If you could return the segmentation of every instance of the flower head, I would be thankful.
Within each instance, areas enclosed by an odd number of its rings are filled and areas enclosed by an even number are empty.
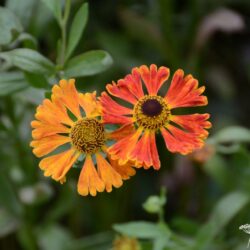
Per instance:
[[[112,160],[107,153],[107,141],[116,137],[116,135],[108,132],[100,118],[101,112],[100,105],[96,99],[96,93],[78,93],[75,87],[75,81],[72,79],[68,81],[62,79],[59,84],[53,86],[51,99],[45,99],[42,104],[38,106],[35,116],[36,120],[32,121],[31,125],[33,129],[32,134],[33,140],[30,145],[34,148],[33,152],[38,158],[50,154],[50,155],[40,161],[39,166],[44,172],[44,176],[51,176],[53,179],[62,183],[66,181],[66,174],[81,155],[85,158],[78,182],[78,190],[79,194],[84,196],[90,194],[94,197],[97,192],[102,192],[106,189],[107,192],[111,192],[113,186],[118,188],[122,185],[123,179],[127,179],[136,173],[129,162],[121,166],[116,160]],[[97,169],[92,158],[95,158],[97,165]],[[60,152],[57,152],[58,148]]]
[[[156,145],[155,134],[161,132],[168,150],[172,152],[177,152],[185,155],[203,146],[204,140],[208,135],[207,129],[211,127],[211,123],[207,120],[210,114],[199,114],[175,115],[175,109],[179,108],[201,106],[207,105],[207,98],[202,93],[206,90],[204,86],[198,88],[198,81],[191,75],[184,76],[184,72],[180,69],[175,72],[167,93],[163,96],[158,93],[160,89],[168,79],[170,72],[168,68],[164,67],[157,68],[153,63],[150,67],[144,66],[133,68],[132,73],[125,76],[125,78],[107,85],[107,91],[111,95],[127,102],[126,106],[120,104],[114,100],[104,91],[100,99],[103,109],[103,119],[104,123],[118,124],[122,125],[120,129],[124,129],[132,124],[135,130],[118,141],[108,149],[113,159],[119,160],[119,164],[124,164],[130,160],[134,161],[137,167],[141,167],[148,168],[152,166],[156,169],[160,169],[160,162]]]

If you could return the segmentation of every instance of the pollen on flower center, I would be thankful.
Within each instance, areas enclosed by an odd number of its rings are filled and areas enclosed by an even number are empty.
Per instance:
[[[105,142],[105,138],[104,127],[99,121],[94,118],[84,118],[81,120],[76,122],[74,126],[73,126],[71,130],[70,137],[71,137],[73,146],[79,151],[84,153],[91,154],[95,153],[103,146]]]
[[[166,102],[163,97],[160,96],[146,95],[138,101],[134,107],[134,117],[137,124],[140,127],[151,130],[157,130],[165,125],[169,122],[170,110]]]

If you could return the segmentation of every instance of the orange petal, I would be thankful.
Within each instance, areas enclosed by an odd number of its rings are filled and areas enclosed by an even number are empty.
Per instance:
[[[112,159],[115,160],[119,160],[119,164],[123,165],[129,161],[130,161],[129,155],[133,149],[134,149],[139,138],[143,130],[139,129],[132,134],[120,140],[110,147],[107,151],[111,156]]]
[[[97,102],[96,97],[96,91],[92,92],[94,93],[86,93],[84,94],[80,93],[79,96],[79,101],[80,105],[83,109],[87,117],[93,117],[100,116],[101,114],[101,107],[99,103]]]
[[[107,91],[112,95],[124,100],[133,104],[134,104],[138,101],[137,100],[133,94],[132,94],[128,88],[128,86],[126,84],[125,85],[123,80],[119,80],[117,84],[114,81],[112,84],[108,84],[106,87]]]
[[[37,157],[41,157],[51,152],[60,146],[71,141],[70,137],[66,136],[58,135],[53,135],[51,136],[45,137],[38,140],[35,140],[31,142],[30,146],[33,147],[34,147],[33,152]]]
[[[167,147],[170,152],[178,152],[184,155],[190,153],[194,150],[200,148],[204,145],[204,143],[199,137],[192,133],[188,133],[181,130],[169,124],[167,128],[168,128],[169,131],[163,128],[161,130],[163,136]]]
[[[79,98],[78,93],[75,87],[75,80],[73,79],[67,80],[69,81],[62,79],[64,80],[60,80],[59,85],[54,85],[54,87],[52,89],[52,99],[59,99],[79,120],[81,117],[79,106]]]
[[[139,140],[133,150],[129,155],[129,158],[133,161],[135,162],[135,166],[140,167],[144,166],[145,169],[147,169],[151,166],[153,165],[151,154],[150,143],[150,136],[149,132],[145,132]]]
[[[135,168],[134,170],[132,162],[129,162],[123,165],[120,165],[117,160],[112,160],[110,156],[108,156],[109,161],[111,165],[115,170],[118,174],[119,173],[123,180],[126,180],[130,178],[130,177],[135,175],[136,173]]]
[[[62,104],[62,103],[57,100],[54,100],[53,102],[48,99],[45,99],[42,104],[38,106],[35,116],[37,120],[41,121],[45,123],[52,124],[57,124],[55,125],[62,124],[66,124],[70,126],[74,125],[73,124],[73,122],[69,117],[67,113],[66,109]]]
[[[51,156],[45,158],[40,161],[39,166],[43,171],[44,169],[44,175],[47,176],[51,176],[54,180],[59,181],[63,180],[65,176],[74,163],[78,158],[81,155],[73,149],[70,149],[64,152]]]
[[[160,165],[161,165],[159,158],[158,150],[157,149],[155,137],[155,133],[151,133],[149,134],[150,146],[150,150],[152,159],[153,167],[156,170],[160,169]]]
[[[108,138],[115,140],[120,140],[127,136],[128,136],[134,133],[135,131],[134,125],[130,123],[128,124],[126,124],[122,126],[118,129],[108,134]]]
[[[206,113],[207,114],[197,114],[185,115],[171,116],[171,121],[172,121],[179,125],[183,128],[189,132],[193,133],[201,138],[205,139],[208,135],[208,132],[204,129],[207,129],[211,127],[211,123],[206,119],[209,119],[210,115]]]
[[[33,139],[41,139],[41,138],[54,135],[58,133],[69,133],[70,131],[70,129],[64,126],[59,124],[60,125],[52,125],[44,123],[37,121],[33,121],[31,124],[32,127],[35,128],[32,132],[32,135]]]
[[[114,168],[107,162],[100,153],[97,153],[96,155],[98,170],[98,172],[105,185],[106,190],[107,192],[111,192],[112,190],[112,186],[116,187],[117,188],[121,186],[122,184],[122,179],[120,174],[116,172]]]
[[[83,196],[87,196],[89,194],[93,196],[96,196],[97,192],[103,192],[105,188],[104,182],[99,177],[90,155],[87,155],[85,160],[84,165],[81,171],[78,182],[78,193]]]
[[[200,94],[204,93],[205,87],[203,86],[199,88],[198,87],[198,81],[190,75],[184,77],[184,73],[183,70],[178,69],[175,73],[172,80],[170,87],[165,97],[167,101],[171,108],[183,107],[202,106],[207,105],[207,97]]]
[[[169,75],[169,69],[165,67],[160,67],[158,71],[157,69],[157,66],[155,64],[151,64],[149,69],[146,65],[142,65],[140,68],[140,70],[141,76],[145,84],[149,94],[151,95],[155,95],[159,92],[158,91],[164,82],[168,79]]]

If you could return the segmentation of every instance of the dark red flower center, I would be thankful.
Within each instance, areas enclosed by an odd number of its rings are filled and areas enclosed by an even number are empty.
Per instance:
[[[143,114],[144,114],[151,117],[156,116],[157,116],[162,113],[163,108],[161,104],[155,99],[149,99],[145,101],[142,105],[142,110]]]

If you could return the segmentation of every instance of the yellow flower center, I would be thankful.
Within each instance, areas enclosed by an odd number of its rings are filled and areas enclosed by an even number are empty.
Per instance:
[[[70,134],[70,138],[72,139],[72,143],[75,148],[79,151],[87,154],[91,154],[95,153],[103,146],[105,142],[105,138],[104,127],[99,121],[94,118],[83,118],[83,119],[76,122],[72,128]]]
[[[134,119],[135,119],[138,126],[147,129],[156,131],[157,130],[165,125],[169,122],[169,118],[171,113],[169,108],[164,98],[160,96],[145,95],[145,96],[138,101],[134,107]]]

